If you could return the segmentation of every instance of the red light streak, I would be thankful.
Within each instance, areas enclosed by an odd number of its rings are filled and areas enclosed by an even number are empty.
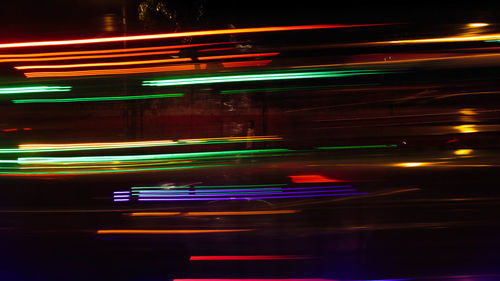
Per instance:
[[[273,53],[264,53],[244,54],[228,55],[210,56],[198,57],[199,60],[208,60],[225,59],[244,58],[260,57],[269,56],[275,56],[279,54],[279,52],[275,52]]]
[[[339,182],[343,182],[343,180],[333,179],[331,179],[321,175],[290,175],[289,177],[291,178],[292,182],[297,183],[320,183]]]
[[[215,233],[238,232],[252,231],[254,229],[207,229],[185,230],[152,230],[130,229],[124,229],[116,230],[110,229],[112,230],[98,230],[96,234],[192,234]]]
[[[191,256],[189,260],[192,261],[216,261],[239,260],[288,260],[303,259],[307,259],[312,258],[308,256],[292,255],[238,255],[236,256]]]
[[[11,128],[7,129],[3,129],[2,131],[7,132],[18,131],[18,128]]]
[[[196,64],[187,64],[183,65],[160,66],[156,67],[134,68],[110,69],[86,70],[76,71],[60,71],[38,72],[28,72],[23,74],[28,78],[55,77],[70,77],[85,76],[108,75],[138,74],[141,73],[166,72],[171,71],[182,71],[195,70],[197,69]],[[198,64],[199,69],[206,69],[206,64]]]
[[[175,33],[153,34],[146,35],[124,36],[98,38],[76,39],[66,40],[46,41],[28,42],[6,43],[0,44],[1,49],[10,48],[32,47],[49,46],[76,45],[82,44],[105,43],[128,41],[145,40],[163,39],[184,37],[205,36],[231,34],[233,34],[267,32],[288,31],[323,29],[339,28],[358,27],[364,27],[385,25],[389,24],[373,24],[351,25],[325,24],[327,25],[313,25],[291,26],[268,27],[246,28],[213,30],[203,31],[181,32]]]
[[[260,60],[256,61],[248,61],[228,62],[224,62],[220,63],[222,64],[224,68],[241,67],[263,66],[265,66],[271,62],[273,60]]]

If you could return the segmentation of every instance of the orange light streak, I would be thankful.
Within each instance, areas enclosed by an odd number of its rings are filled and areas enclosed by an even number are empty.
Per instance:
[[[127,52],[152,51],[160,50],[177,49],[181,49],[194,47],[226,44],[230,44],[232,42],[221,42],[217,43],[206,43],[200,44],[178,45],[161,46],[153,47],[147,47],[119,49],[92,50],[76,51],[55,52],[39,53],[17,54],[0,54],[0,58],[27,58],[38,57],[61,56],[79,55],[94,54],[122,53]]]
[[[222,62],[222,64],[224,68],[241,67],[263,66],[265,66],[271,62],[273,60],[258,60],[256,61],[248,61],[228,62]]]
[[[6,43],[0,44],[0,48],[11,48],[30,47],[51,46],[71,45],[118,42],[129,41],[163,39],[184,37],[205,36],[231,34],[233,34],[267,32],[288,31],[323,29],[339,28],[358,27],[364,27],[385,25],[389,24],[372,24],[350,25],[328,24],[324,25],[312,25],[290,26],[266,27],[249,28],[229,29],[184,32],[157,34],[126,36],[79,39],[65,40],[49,41],[25,42],[11,43]]]
[[[225,229],[205,230],[201,229],[197,230],[151,230],[129,229],[122,229],[118,230],[113,229],[109,230],[98,230],[96,234],[192,234],[215,233],[220,233],[239,232],[243,232],[252,231],[255,229]]]
[[[38,72],[27,72],[23,74],[28,78],[56,77],[71,77],[86,76],[109,75],[121,75],[128,74],[151,73],[157,72],[180,71],[197,70],[196,64],[187,64],[185,65],[158,66],[156,67],[132,68],[112,69],[85,70],[77,71],[60,71]],[[199,69],[206,69],[206,64],[199,64]]]
[[[132,213],[129,213],[130,216],[150,216],[166,216],[179,215],[182,213],[180,212],[136,212]]]
[[[59,65],[41,65],[19,66],[14,67],[19,70],[30,69],[48,69],[71,68],[93,67],[112,66],[134,65],[147,64],[167,63],[184,62],[191,61],[191,58],[175,58],[173,59],[161,59],[153,60],[131,61],[114,62],[92,63],[73,64]]]
[[[180,52],[177,49],[172,51],[163,51],[141,52],[129,53],[115,54],[93,55],[71,56],[50,57],[46,58],[42,57],[43,58],[22,58],[4,59],[0,59],[0,62],[24,62],[47,61],[69,60],[84,59],[96,59],[113,58],[126,57],[143,56],[156,55],[175,54]]]
[[[291,178],[292,182],[297,183],[319,183],[338,182],[344,182],[341,180],[335,179],[331,179],[327,177],[320,175],[290,175],[289,177]]]

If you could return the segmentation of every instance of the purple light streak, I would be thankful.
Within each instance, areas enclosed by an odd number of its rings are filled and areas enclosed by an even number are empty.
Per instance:
[[[223,190],[225,189],[204,190],[197,190],[195,189],[191,190],[160,190],[162,191],[156,190],[147,191],[149,190],[141,190],[136,192],[143,193],[185,193],[189,192],[202,193],[217,193],[228,192],[251,191],[256,191],[254,192],[262,191],[262,189],[231,189]],[[274,188],[264,189],[267,191],[274,191],[301,190],[321,189],[334,188],[338,188],[353,187],[350,185],[343,185],[341,186],[332,186],[314,187],[310,187],[288,188]]]
[[[301,198],[320,197],[339,196],[360,195],[364,195],[369,194],[366,192],[360,192],[356,193],[344,193],[322,194],[303,195],[269,196],[263,196],[241,197],[229,197],[231,196],[223,197],[201,198],[144,198],[139,198],[138,201],[200,201],[223,200],[247,200],[270,199],[293,198]]]
[[[275,194],[307,194],[322,193],[337,192],[356,191],[356,189],[344,189],[342,190],[332,190],[312,191],[308,191],[286,192],[266,192],[248,193],[234,194],[230,194],[224,195],[227,197],[238,197],[250,195],[257,195],[259,196]],[[146,197],[206,197],[215,196],[220,195],[218,194],[212,194],[190,195],[149,195],[139,194],[139,198]],[[222,193],[224,192],[219,192]]]

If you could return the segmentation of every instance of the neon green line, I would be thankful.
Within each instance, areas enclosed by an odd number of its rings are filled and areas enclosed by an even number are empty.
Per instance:
[[[167,94],[158,94],[146,95],[126,96],[104,97],[98,97],[76,98],[67,98],[29,99],[22,99],[12,100],[12,102],[17,104],[26,103],[62,103],[79,102],[106,101],[129,100],[150,99],[161,98],[178,97],[182,97],[185,95],[182,93],[171,93]]]
[[[227,151],[205,152],[186,153],[164,154],[140,155],[112,156],[95,156],[73,157],[32,157],[18,158],[18,163],[21,164],[50,163],[77,163],[100,162],[141,161],[156,160],[156,161],[170,159],[176,159],[193,158],[235,155],[240,155],[257,154],[268,153],[291,152],[287,149],[262,149],[260,150],[243,150]]]

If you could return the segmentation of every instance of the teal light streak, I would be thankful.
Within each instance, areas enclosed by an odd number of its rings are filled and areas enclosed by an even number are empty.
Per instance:
[[[385,148],[396,147],[398,146],[394,144],[392,145],[373,145],[355,146],[344,146],[326,147],[316,147],[316,149],[323,150],[335,150],[350,149],[354,149],[373,148]]]
[[[22,87],[6,87],[0,88],[0,95],[16,94],[33,93],[55,92],[66,92],[71,91],[72,86],[26,86]]]
[[[314,71],[292,72],[249,74],[220,75],[184,78],[180,78],[160,80],[143,81],[142,86],[170,86],[187,85],[202,84],[225,83],[234,82],[257,81],[282,80],[318,78],[341,77],[358,75],[375,74],[380,73],[380,71],[370,70],[363,71],[351,70],[341,70],[337,71]]]
[[[163,98],[178,97],[182,97],[185,95],[182,93],[171,93],[167,94],[160,94],[144,95],[126,96],[104,97],[97,97],[75,98],[58,98],[36,99],[20,99],[12,100],[12,102],[17,104],[28,103],[61,103],[84,102],[107,101],[131,100],[150,99]]]

